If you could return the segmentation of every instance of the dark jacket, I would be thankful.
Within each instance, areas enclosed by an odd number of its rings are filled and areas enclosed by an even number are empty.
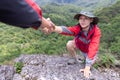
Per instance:
[[[41,24],[42,12],[38,5],[32,0],[0,0],[0,21],[8,24],[20,27],[25,28],[33,27],[37,29],[40,25]]]

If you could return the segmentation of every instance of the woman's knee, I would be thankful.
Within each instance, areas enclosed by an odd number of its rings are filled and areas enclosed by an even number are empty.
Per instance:
[[[74,48],[75,46],[75,44],[73,40],[71,40],[67,42],[66,47],[69,48]]]

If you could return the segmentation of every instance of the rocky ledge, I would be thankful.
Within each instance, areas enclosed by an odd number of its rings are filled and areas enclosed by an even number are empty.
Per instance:
[[[103,72],[97,71],[99,70],[93,69],[91,70],[92,74],[90,77],[90,79],[84,79],[86,78],[82,75],[84,74],[78,71],[82,68],[84,68],[84,65],[82,63],[78,63],[76,64],[70,65],[67,63],[70,58],[69,57],[54,55],[45,55],[39,54],[36,54],[32,55],[22,55],[19,57],[15,59],[15,63],[23,62],[23,66],[21,72],[18,74],[16,71],[16,67],[7,65],[1,65],[0,68],[0,80],[120,80],[120,74],[118,70],[116,73],[116,71],[109,69],[107,69]]]

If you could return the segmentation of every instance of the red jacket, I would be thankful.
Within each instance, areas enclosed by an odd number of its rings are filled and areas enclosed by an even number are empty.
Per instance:
[[[99,47],[101,33],[100,29],[96,26],[98,25],[94,25],[90,27],[89,31],[87,36],[86,37],[84,32],[80,32],[82,31],[80,27],[80,25],[74,25],[76,26],[69,27],[67,28],[63,27],[63,31],[62,34],[67,35],[75,36],[74,41],[75,39],[76,47],[78,48],[83,52],[87,53],[88,57],[91,59],[93,59],[97,52]]]

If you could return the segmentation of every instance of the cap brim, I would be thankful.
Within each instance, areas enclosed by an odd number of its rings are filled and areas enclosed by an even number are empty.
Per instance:
[[[96,24],[99,22],[99,18],[97,17],[91,17],[89,18],[93,18],[93,22],[91,23]],[[79,20],[79,17],[84,14],[77,14],[74,16],[74,20],[75,19]],[[89,17],[88,15],[87,17]],[[85,16],[86,16],[86,15],[85,14]]]

